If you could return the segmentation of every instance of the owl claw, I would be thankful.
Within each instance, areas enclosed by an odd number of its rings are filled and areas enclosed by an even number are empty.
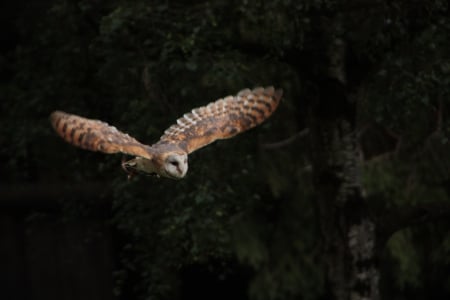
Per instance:
[[[137,174],[133,169],[129,168],[128,162],[127,162],[125,157],[123,157],[122,160],[121,166],[123,170],[124,170],[127,175],[127,180],[131,180]]]

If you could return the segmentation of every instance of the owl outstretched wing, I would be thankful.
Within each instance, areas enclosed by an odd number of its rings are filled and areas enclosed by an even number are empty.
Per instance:
[[[254,127],[260,124],[268,118],[276,109],[282,96],[282,89],[276,90],[272,87],[263,88],[259,87],[252,90],[248,89],[242,90],[235,96],[229,96],[211,103],[205,106],[194,109],[177,120],[177,123],[168,128],[155,146],[163,144],[175,144],[180,148],[190,153],[211,143],[217,140],[230,138],[238,134]]]
[[[138,142],[137,140],[102,121],[89,119],[59,111],[54,111],[50,116],[50,120],[54,129],[66,142],[84,149],[106,153],[117,153],[119,152],[151,159],[152,157],[151,147]]]

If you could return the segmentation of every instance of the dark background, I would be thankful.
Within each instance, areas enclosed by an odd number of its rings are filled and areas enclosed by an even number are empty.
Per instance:
[[[329,120],[342,119],[349,121],[361,155],[361,181],[367,216],[378,225],[376,265],[380,273],[381,299],[450,299],[450,236],[449,232],[450,190],[450,26],[448,1],[307,0],[303,1],[62,1],[20,1],[0,3],[0,299],[331,299],[333,277],[328,271],[327,235],[322,224],[328,220],[317,196],[329,182],[317,180],[319,161],[328,159],[317,154],[317,132],[312,124],[328,124]],[[53,131],[47,117],[56,109],[108,122],[145,143],[155,143],[162,132],[184,113],[218,98],[260,85],[284,88],[284,98],[276,113],[264,125],[227,141],[218,142],[189,156],[189,175],[181,181],[141,177],[128,181],[120,166],[121,156],[92,153],[65,144]]]

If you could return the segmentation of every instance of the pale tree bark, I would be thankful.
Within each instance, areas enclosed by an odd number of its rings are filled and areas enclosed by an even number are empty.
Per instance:
[[[311,132],[312,158],[320,221],[323,237],[329,289],[332,293],[332,298],[340,300],[379,300],[379,271],[376,257],[377,241],[376,237],[377,227],[375,222],[371,219],[361,184],[361,167],[362,161],[355,131],[355,118],[357,99],[352,99],[346,90],[346,72],[345,65],[346,45],[343,36],[343,21],[341,16],[336,15],[331,18],[324,19],[322,30],[324,42],[327,47],[326,55],[328,60],[327,76],[319,86],[319,96],[314,100],[308,122]]]

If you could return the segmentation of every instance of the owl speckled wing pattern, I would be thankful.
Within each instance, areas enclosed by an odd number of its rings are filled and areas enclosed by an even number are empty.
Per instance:
[[[127,134],[121,132],[116,128],[102,121],[89,119],[55,110],[50,116],[50,120],[54,129],[66,142],[84,149],[106,153],[117,153],[119,152],[151,159],[152,157],[149,146],[142,144]]]
[[[176,121],[177,123],[168,128],[160,140],[155,146],[163,144],[175,144],[188,153],[190,153],[219,139],[227,139],[256,126],[260,124],[270,116],[276,109],[282,96],[282,90],[271,87],[264,88],[259,87],[252,90],[248,89],[242,90],[235,96],[229,96],[211,103],[205,106],[194,109]]]

